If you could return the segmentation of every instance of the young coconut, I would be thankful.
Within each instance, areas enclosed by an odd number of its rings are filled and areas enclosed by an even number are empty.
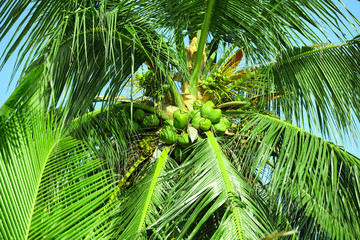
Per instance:
[[[227,128],[230,128],[231,127],[231,123],[228,118],[224,117],[221,117],[220,122],[225,124]]]
[[[179,109],[178,109],[174,111],[173,113],[173,117],[174,119],[177,115],[182,113],[183,112]]]
[[[176,142],[178,138],[178,136],[174,130],[171,126],[166,126],[161,130],[160,135],[160,139],[165,142],[165,143],[170,145]]]
[[[214,108],[210,105],[212,104],[204,104],[201,109],[201,113],[202,117],[206,117],[205,118],[209,117],[210,114],[213,109]]]
[[[159,118],[155,115],[150,115],[146,116],[142,122],[142,124],[143,126],[148,128],[149,127],[155,127],[159,126],[160,122]]]
[[[190,141],[189,137],[187,133],[183,133],[182,135],[178,136],[178,137],[177,141],[179,145],[183,148],[185,148],[189,146],[190,145]]]
[[[213,124],[215,124],[219,122],[220,122],[220,120],[222,116],[221,109],[214,109],[209,113],[208,117]]]
[[[208,101],[203,105],[206,105],[212,108],[215,108],[215,104],[210,100]]]
[[[246,110],[250,108],[251,104],[249,101],[244,101],[248,103],[240,108],[243,110]]]
[[[195,117],[194,117],[191,122],[192,126],[197,129],[200,129],[200,121],[205,118],[202,118],[199,116]]]
[[[196,100],[193,105],[193,109],[196,110],[200,110],[201,108],[204,104],[201,100]]]
[[[178,129],[184,129],[187,125],[188,119],[187,115],[183,113],[178,113],[180,114],[174,115],[174,127]]]
[[[204,131],[208,131],[211,127],[211,125],[212,125],[210,120],[208,119],[203,118],[203,119],[200,120],[199,124],[200,128]]]
[[[225,124],[221,122],[218,123],[213,125],[216,132],[219,136],[225,135],[224,134],[227,128]]]
[[[141,109],[137,109],[134,113],[134,119],[139,122],[143,121],[145,117],[145,112]]]
[[[190,119],[197,118],[201,117],[201,113],[200,110],[193,110],[188,112],[190,112]]]
[[[130,123],[132,127],[133,130],[137,132],[141,132],[142,130],[142,128],[138,122],[134,121],[130,121]]]

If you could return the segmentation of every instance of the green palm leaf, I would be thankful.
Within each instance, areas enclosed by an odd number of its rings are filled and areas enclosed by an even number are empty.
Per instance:
[[[305,118],[310,119],[309,126],[316,124],[314,129],[325,134],[325,136],[335,136],[335,131],[344,137],[344,133],[350,133],[350,131],[358,131],[354,124],[355,118],[360,119],[359,111],[360,107],[358,99],[360,99],[358,81],[359,75],[360,47],[356,44],[342,44],[340,45],[333,45],[316,48],[304,48],[300,51],[295,48],[288,51],[282,55],[272,68],[272,76],[274,84],[279,92],[283,94],[279,101],[287,119],[291,122],[294,117],[299,125]],[[338,126],[333,131],[330,126]]]
[[[32,101],[32,105],[24,106],[11,115],[6,121],[2,121],[1,134],[0,163],[1,212],[0,219],[2,223],[0,231],[2,239],[36,239],[44,237],[48,238],[77,239],[83,238],[90,233],[94,236],[104,232],[103,228],[108,224],[108,212],[112,209],[111,205],[105,207],[106,200],[110,197],[113,184],[113,179],[111,171],[103,160],[96,158],[92,151],[87,148],[81,141],[66,136],[63,128],[59,127],[57,122],[58,118],[50,114],[43,116],[41,108],[41,102]],[[93,218],[105,208],[107,210],[101,219]]]
[[[243,134],[247,133],[249,137],[241,138],[245,141],[236,147],[241,150],[237,153],[243,161],[237,162],[237,166],[250,166],[242,169],[245,175],[252,173],[258,173],[255,178],[267,183],[266,194],[271,197],[277,210],[285,213],[287,219],[293,227],[297,226],[302,238],[314,239],[319,236],[328,237],[332,239],[351,239],[360,234],[359,221],[358,215],[360,211],[359,184],[359,172],[360,160],[337,146],[283,121],[263,115],[254,115],[252,119],[242,131]],[[270,164],[270,168],[266,167]]]
[[[115,231],[117,231],[120,239],[133,239],[135,238],[148,239],[145,231],[146,227],[152,224],[155,220],[159,218],[161,212],[167,195],[173,184],[173,180],[166,175],[168,171],[176,167],[176,163],[172,159],[168,157],[169,147],[160,147],[154,152],[153,162],[149,163],[152,165],[146,170],[146,174],[143,179],[139,183],[135,185],[133,190],[125,196],[124,202],[119,206],[120,210]],[[161,236],[162,232],[155,234]]]
[[[164,213],[155,225],[158,232],[167,232],[167,237],[174,236],[179,239],[183,237],[191,239],[211,238],[216,239],[255,239],[266,233],[272,232],[274,226],[271,221],[271,217],[266,206],[261,203],[261,198],[251,186],[237,172],[221,149],[211,132],[207,133],[208,139],[194,149],[189,157],[184,164],[180,180],[175,186],[168,200],[170,208]]]

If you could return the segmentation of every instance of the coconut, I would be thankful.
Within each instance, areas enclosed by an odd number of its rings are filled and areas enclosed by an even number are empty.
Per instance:
[[[179,145],[183,148],[185,148],[189,146],[190,145],[190,141],[189,137],[187,133],[183,133],[182,135],[178,136],[177,141]]]
[[[173,155],[174,159],[178,161],[183,161],[187,156],[188,155],[187,152],[186,152],[179,147],[176,147],[174,150]]]
[[[199,123],[200,128],[204,131],[208,131],[211,127],[211,125],[212,125],[210,120],[208,119],[201,119]]]
[[[190,119],[197,118],[201,117],[201,113],[200,110],[193,110],[190,112],[189,110],[190,114],[190,118],[192,118]]]
[[[204,103],[200,100],[196,100],[193,105],[193,109],[196,110],[200,110]]]
[[[167,121],[166,119],[163,123],[164,126],[172,126],[173,128],[174,122],[174,121],[169,119]]]
[[[234,98],[234,101],[244,101],[245,100],[243,96],[238,96]]]
[[[213,124],[220,122],[221,116],[222,116],[221,111],[220,109],[214,109],[209,113],[208,117]]]
[[[172,144],[176,142],[178,137],[178,136],[174,130],[171,126],[166,126],[161,130],[160,135],[160,139],[163,141],[167,144]]]
[[[139,72],[136,73],[136,78],[140,80],[141,79],[143,78],[143,74]]]
[[[162,86],[162,90],[165,92],[167,92],[170,88],[171,87],[167,84],[163,84]]]
[[[174,119],[177,115],[182,113],[183,112],[179,109],[178,109],[174,111],[173,113],[173,117]]]
[[[174,127],[178,129],[183,129],[187,126],[188,118],[186,114],[180,113],[174,116]]]
[[[194,128],[199,129],[200,127],[200,120],[204,118],[198,117],[194,117],[191,122],[191,123]]]
[[[142,128],[139,123],[138,123],[135,121],[130,121],[131,126],[132,124],[132,129],[137,132],[139,132],[143,129]]]
[[[210,114],[213,109],[213,107],[211,107],[211,105],[204,104],[201,109],[201,113],[202,117],[203,117],[207,118]]]
[[[148,70],[145,74],[144,77],[148,80],[149,80],[153,77],[153,73],[154,74],[152,70]]]
[[[219,135],[223,135],[227,128],[225,124],[221,122],[218,123],[213,125],[215,130],[218,134]]]
[[[199,135],[196,141],[199,142],[203,141],[205,139]]]
[[[224,117],[223,116],[220,120],[221,123],[225,124],[227,128],[230,128],[231,124],[231,123],[228,118]]]
[[[134,113],[134,119],[139,122],[143,121],[145,117],[145,112],[141,109],[137,109]]]
[[[142,125],[145,127],[156,127],[158,126],[160,122],[159,118],[155,115],[150,115],[146,116],[142,122]]]
[[[215,107],[215,104],[210,100],[208,101],[203,105],[211,106],[209,107],[213,108]]]
[[[192,115],[194,110],[190,110],[186,112],[183,113],[187,116],[188,120],[190,120],[192,119]]]

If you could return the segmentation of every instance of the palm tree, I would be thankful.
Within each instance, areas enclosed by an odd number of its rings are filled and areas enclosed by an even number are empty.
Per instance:
[[[320,36],[326,36],[318,20],[340,37],[345,35],[346,24],[351,22],[332,0],[269,1],[213,0],[171,1],[153,0],[93,1],[60,1],[0,0],[0,41],[17,21],[21,21],[19,31],[2,55],[3,63],[20,47],[19,62],[25,61],[25,67],[15,91],[0,109],[0,235],[2,239],[272,239],[280,237],[291,239],[356,239],[360,234],[360,206],[359,159],[331,140],[338,135],[342,138],[359,136],[356,121],[360,120],[359,62],[360,58],[359,37],[345,38],[341,44],[321,44]]]

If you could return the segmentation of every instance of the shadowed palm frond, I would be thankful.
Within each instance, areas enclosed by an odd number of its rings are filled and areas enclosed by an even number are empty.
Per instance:
[[[169,147],[159,146],[155,151],[152,161],[143,178],[139,183],[134,186],[130,193],[127,194],[119,207],[119,213],[114,230],[117,234],[119,239],[133,239],[135,238],[146,239],[150,236],[146,229],[150,225],[159,218],[164,208],[165,201],[174,183],[171,172],[169,176],[168,173],[178,166],[175,161],[168,157],[169,151]],[[153,235],[159,237],[163,236],[163,232],[154,232]]]

